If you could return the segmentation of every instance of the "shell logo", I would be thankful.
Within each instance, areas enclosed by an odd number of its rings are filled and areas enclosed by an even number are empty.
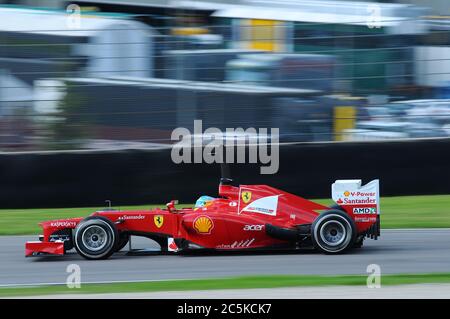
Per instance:
[[[345,191],[344,194],[344,196],[348,197],[350,194],[350,192],[349,191]]]
[[[207,216],[203,215],[204,216],[199,216],[194,220],[193,225],[194,229],[200,234],[210,234],[214,226],[214,224],[211,218]]]

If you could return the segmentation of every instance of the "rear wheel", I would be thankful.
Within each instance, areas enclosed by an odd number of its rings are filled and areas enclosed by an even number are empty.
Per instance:
[[[328,254],[332,254],[341,253],[352,247],[356,239],[356,227],[352,219],[345,213],[339,210],[330,210],[320,214],[313,223],[311,228],[313,245],[317,249]]]
[[[330,209],[335,210],[345,211],[344,212],[346,211],[342,208],[343,207],[337,204],[334,204],[330,206]]]
[[[74,245],[78,253],[83,257],[87,259],[105,259],[112,255],[116,250],[118,239],[119,238],[117,230],[114,224],[106,218],[99,216],[92,216],[85,219],[81,222],[78,225],[75,229],[74,236]]]
[[[356,239],[353,247],[356,248],[360,248],[364,245],[363,244],[365,237],[364,235],[361,235],[356,238],[358,239]]]

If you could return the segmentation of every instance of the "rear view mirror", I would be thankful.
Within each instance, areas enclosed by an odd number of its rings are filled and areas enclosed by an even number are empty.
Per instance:
[[[173,212],[176,211],[175,205],[179,204],[178,203],[178,200],[171,200],[170,202],[166,204],[166,206],[169,211],[169,212]]]

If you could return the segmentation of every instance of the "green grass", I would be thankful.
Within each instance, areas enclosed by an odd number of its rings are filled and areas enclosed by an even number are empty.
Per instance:
[[[143,292],[174,291],[204,290],[227,289],[277,288],[282,287],[320,286],[341,285],[366,285],[367,276],[359,275],[329,276],[307,275],[277,275],[273,276],[252,276],[224,278],[181,280],[145,282],[114,283],[100,284],[82,284],[80,289],[70,289],[63,285],[23,287],[0,288],[0,297],[11,297],[16,296],[56,294],[87,293],[120,293]],[[432,283],[450,283],[450,273],[438,273],[434,274],[416,274],[386,275],[381,277],[381,285],[394,285],[409,284]]]
[[[445,228],[450,227],[450,195],[434,195],[432,196],[421,196],[387,197],[381,199],[382,223],[382,228]],[[94,208],[72,208],[50,209],[0,209],[0,235],[13,235],[36,234],[41,233],[37,224],[41,221],[73,217],[82,217],[88,215],[101,207]],[[145,205],[143,206],[133,206],[121,207],[122,210],[127,209],[146,209],[162,205]],[[331,204],[331,200],[318,200],[318,202],[325,204]]]

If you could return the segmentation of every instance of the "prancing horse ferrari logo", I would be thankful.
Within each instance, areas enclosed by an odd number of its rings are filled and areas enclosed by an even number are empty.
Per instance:
[[[242,192],[241,196],[244,203],[248,203],[251,200],[252,194],[250,191],[246,191]]]
[[[161,228],[163,224],[164,220],[164,217],[161,215],[155,215],[154,218],[154,222],[157,228]]]

